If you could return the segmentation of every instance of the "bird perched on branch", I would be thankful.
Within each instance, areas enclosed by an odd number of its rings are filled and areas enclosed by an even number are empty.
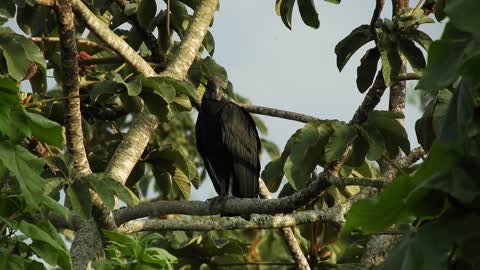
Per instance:
[[[204,162],[205,167],[212,181],[216,191],[220,197],[233,196],[241,198],[257,198],[259,190],[259,177],[260,169],[259,154],[261,147],[260,141],[254,120],[248,112],[242,108],[224,98],[222,94],[222,81],[216,77],[212,77],[208,81],[204,95],[201,104],[196,124],[196,142],[197,148]]]

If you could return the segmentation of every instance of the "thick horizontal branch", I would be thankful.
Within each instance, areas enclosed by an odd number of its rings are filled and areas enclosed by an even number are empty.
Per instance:
[[[289,213],[305,205],[315,198],[317,194],[332,184],[339,185],[347,185],[380,186],[384,187],[384,182],[380,180],[368,179],[363,179],[364,181],[354,178],[350,180],[347,178],[340,178],[324,174],[320,174],[317,180],[313,181],[309,186],[289,196],[277,199],[267,200],[263,199],[235,198],[226,198],[222,200],[198,201],[159,201],[144,203],[131,207],[116,210],[114,214],[117,226],[128,221],[140,218],[152,216],[157,216],[169,214],[180,214],[201,216],[222,214],[238,215],[254,213],[261,214],[268,214]]]
[[[231,217],[216,219],[210,219],[194,220],[190,219],[180,220],[171,220],[151,219],[133,220],[126,223],[117,228],[117,231],[123,233],[133,233],[143,231],[168,231],[172,230],[193,231],[229,230],[240,229],[267,229],[282,228],[319,221],[328,221],[333,223],[337,226],[341,225],[341,221],[333,222],[337,215],[333,208],[322,210],[316,210],[304,211],[292,214],[284,215],[254,215],[250,220],[246,220],[241,217]]]
[[[268,229],[292,227],[297,225],[321,221],[328,223],[335,227],[339,228],[344,224],[345,220],[344,216],[355,202],[370,197],[377,192],[372,188],[366,188],[345,201],[327,209],[303,211],[291,214],[281,215],[254,215],[250,220],[246,220],[240,217],[225,217],[214,220],[210,219],[196,220],[189,219],[183,220],[172,220],[152,219],[132,220],[118,227],[117,231],[124,233],[133,233],[143,231],[156,231],[173,230],[196,231],[224,230],[245,229],[250,229],[254,228],[261,229]],[[269,202],[264,199],[264,203]],[[274,199],[268,201],[277,201]]]

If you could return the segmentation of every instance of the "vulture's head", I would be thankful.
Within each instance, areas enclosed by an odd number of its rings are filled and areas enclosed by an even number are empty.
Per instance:
[[[215,100],[220,101],[222,98],[222,85],[223,83],[221,79],[215,76],[213,76],[208,80],[205,92],[203,98],[204,99]]]

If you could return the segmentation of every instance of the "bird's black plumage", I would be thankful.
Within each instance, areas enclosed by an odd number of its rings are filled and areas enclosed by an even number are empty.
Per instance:
[[[196,144],[205,166],[217,192],[221,197],[231,195],[242,198],[254,198],[258,197],[258,181],[260,170],[259,154],[261,146],[257,130],[254,122],[249,113],[237,105],[223,98],[221,91],[221,81],[216,78],[212,78],[208,81],[205,93],[203,97],[196,124]]]

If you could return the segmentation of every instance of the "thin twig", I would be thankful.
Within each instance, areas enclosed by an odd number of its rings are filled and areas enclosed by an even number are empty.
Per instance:
[[[110,49],[99,43],[86,39],[79,38],[75,41],[79,44],[86,45],[84,46],[99,48],[110,51]],[[43,43],[47,42],[52,43],[56,43],[60,42],[60,38],[58,37],[33,37],[30,39],[34,42],[39,43]]]
[[[316,122],[335,121],[342,122],[338,120],[326,120],[307,115],[299,113],[272,108],[247,104],[237,104],[246,110],[251,113],[259,114],[264,115],[280,118],[292,120],[305,123],[312,122]]]

